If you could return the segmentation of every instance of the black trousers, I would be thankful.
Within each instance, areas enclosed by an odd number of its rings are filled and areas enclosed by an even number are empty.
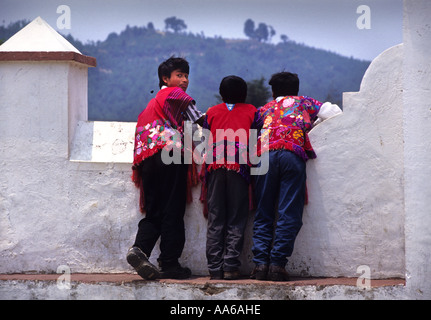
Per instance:
[[[242,176],[236,172],[223,169],[218,169],[209,174],[208,181],[207,197],[208,201],[208,221],[207,236],[206,253],[209,271],[234,271],[238,269],[240,265],[239,257],[242,250],[244,239],[244,235],[249,209],[248,184]]]
[[[146,216],[139,222],[138,229],[134,245],[138,247],[149,257],[157,241],[160,237],[160,254],[158,261],[163,267],[177,265],[183,250],[185,241],[184,215],[186,204],[187,172],[188,166],[184,164],[171,164],[167,165],[162,162],[161,156],[161,152],[158,153],[144,160],[140,168],[140,174],[142,175],[145,201]]]

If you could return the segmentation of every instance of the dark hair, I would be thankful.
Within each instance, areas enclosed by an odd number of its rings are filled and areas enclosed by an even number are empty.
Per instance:
[[[280,72],[272,75],[271,80],[270,78],[269,84],[272,88],[274,98],[280,96],[297,96],[299,91],[299,79],[297,74],[288,72]]]
[[[241,78],[237,76],[232,75],[224,77],[220,83],[219,92],[222,98],[225,103],[244,103],[246,99],[247,93],[247,83]]]
[[[167,77],[170,78],[172,72],[179,69],[181,72],[189,74],[189,63],[184,58],[176,57],[173,56],[168,59],[160,64],[158,68],[159,86],[160,88],[165,85],[166,85],[163,80],[163,77]]]

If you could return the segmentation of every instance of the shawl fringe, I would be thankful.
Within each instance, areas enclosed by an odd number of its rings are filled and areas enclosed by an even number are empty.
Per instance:
[[[139,168],[139,165],[133,165],[132,168],[132,180],[137,188],[139,189],[139,209],[141,213],[145,213],[145,200],[143,187],[143,183]]]

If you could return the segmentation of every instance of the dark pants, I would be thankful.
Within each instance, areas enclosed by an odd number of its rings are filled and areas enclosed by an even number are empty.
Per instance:
[[[253,261],[256,265],[265,264],[271,264],[284,267],[287,262],[287,257],[291,256],[293,250],[296,237],[302,225],[302,216],[305,198],[306,164],[302,159],[292,152],[285,150],[278,150],[269,152],[269,169],[266,175],[255,176],[255,186],[257,206],[254,223],[253,246],[252,251],[254,255]],[[277,198],[278,200],[278,219],[276,219],[276,212]]]
[[[209,174],[208,183],[208,219],[207,238],[206,253],[209,271],[233,271],[238,270],[240,263],[239,258],[243,245],[245,228],[249,211],[248,184],[242,176],[236,172],[223,169],[218,169]]]
[[[159,237],[160,237],[160,251],[159,262],[164,266],[169,266],[178,264],[178,260],[182,253],[185,241],[184,217],[186,202],[187,174],[188,165],[180,164],[173,164],[165,165],[161,159],[161,152],[158,153],[144,160],[141,165],[140,172],[142,176],[145,201],[146,216],[139,222],[138,229],[134,246],[138,247],[149,257]]]

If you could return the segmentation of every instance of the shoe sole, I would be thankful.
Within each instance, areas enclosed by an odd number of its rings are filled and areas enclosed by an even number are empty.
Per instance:
[[[133,252],[129,252],[127,256],[127,260],[130,265],[136,270],[139,276],[146,280],[154,280],[158,278],[160,278],[160,274],[156,267],[153,265],[148,261],[144,259],[137,254]]]

